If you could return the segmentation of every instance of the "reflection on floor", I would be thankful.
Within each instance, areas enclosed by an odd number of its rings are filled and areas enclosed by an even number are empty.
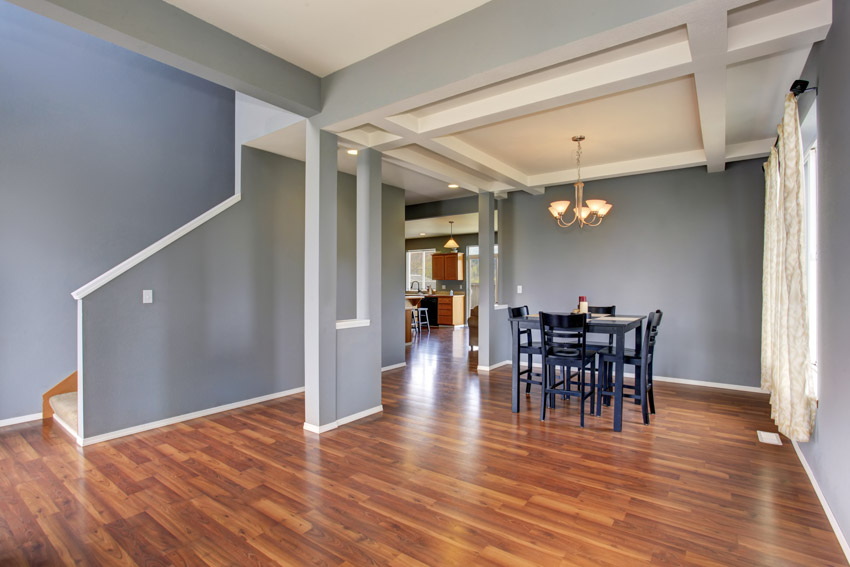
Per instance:
[[[487,373],[476,373],[477,355],[466,347],[466,330],[435,329],[408,349],[408,366],[383,373],[383,412],[318,436],[303,430],[303,395],[266,402],[78,450],[59,429],[29,423],[0,430],[0,564],[169,565],[626,565],[846,565],[839,546],[791,445],[775,446],[758,443],[756,429],[774,431],[765,395],[658,383],[658,412],[650,426],[642,426],[639,412],[628,403],[622,433],[612,432],[610,411],[579,429],[576,406],[560,402],[545,423],[539,421],[539,390],[523,398],[520,414],[510,413],[510,367]]]

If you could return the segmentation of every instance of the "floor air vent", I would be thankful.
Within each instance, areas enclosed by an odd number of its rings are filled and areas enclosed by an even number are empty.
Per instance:
[[[769,444],[778,445],[783,445],[779,434],[775,433],[761,431],[757,431],[758,437],[760,442]]]

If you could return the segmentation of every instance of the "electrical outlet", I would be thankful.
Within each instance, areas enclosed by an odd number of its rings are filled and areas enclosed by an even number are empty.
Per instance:
[[[152,290],[143,290],[142,298],[143,304],[149,304],[153,303],[153,294]]]
[[[523,292],[523,290],[522,285],[517,285],[517,294],[522,294]]]

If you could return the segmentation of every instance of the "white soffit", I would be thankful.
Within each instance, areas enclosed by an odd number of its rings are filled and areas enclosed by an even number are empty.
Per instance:
[[[695,85],[692,77],[688,76],[645,87],[507,121],[457,134],[458,139],[529,175],[538,175],[562,169],[574,169],[576,144],[571,140],[573,135],[584,134],[582,165],[590,166],[686,151],[702,150],[702,142]]]
[[[368,0],[356,2],[347,0],[202,0],[165,0],[176,7],[264,50],[322,77],[370,56],[402,41],[487,3],[490,0],[430,0],[422,2],[391,0]]]
[[[799,78],[810,52],[810,48],[802,49],[748,61],[729,67],[727,73],[727,145],[738,144],[754,139],[775,137],[777,125],[781,119],[785,97],[793,81]]]
[[[405,239],[418,238],[425,238],[439,236],[449,236],[452,231],[450,221],[454,221],[453,234],[457,235],[470,234],[477,234],[479,229],[478,222],[478,213],[462,214],[411,220],[405,221]],[[494,229],[498,231],[498,211],[494,211]],[[425,233],[424,237],[421,233]]]

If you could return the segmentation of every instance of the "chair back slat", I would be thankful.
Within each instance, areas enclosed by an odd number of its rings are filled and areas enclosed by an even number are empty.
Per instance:
[[[540,312],[541,345],[545,357],[553,356],[557,357],[559,352],[561,357],[572,357],[585,359],[586,353],[587,314],[556,314]],[[569,351],[575,354],[565,354]]]

